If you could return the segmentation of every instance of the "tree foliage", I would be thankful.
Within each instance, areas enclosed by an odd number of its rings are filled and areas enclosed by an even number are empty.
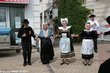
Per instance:
[[[84,25],[87,20],[87,16],[90,14],[90,10],[83,6],[82,2],[83,3],[82,1],[84,0],[59,0],[58,7],[58,18],[57,18],[54,20],[56,25],[59,26],[61,24],[60,21],[61,18],[68,18],[69,22],[69,25],[72,25],[72,29],[75,34],[77,34],[81,32],[84,28]]]

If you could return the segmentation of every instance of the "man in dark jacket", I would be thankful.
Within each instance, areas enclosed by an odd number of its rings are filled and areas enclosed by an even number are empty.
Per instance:
[[[22,46],[23,54],[24,61],[23,66],[26,66],[28,62],[28,65],[31,65],[31,54],[32,46],[31,41],[31,37],[35,38],[34,32],[32,28],[29,26],[27,25],[29,25],[29,21],[26,19],[25,20],[24,18],[23,25],[20,29],[18,33],[18,37],[21,38],[22,42]]]

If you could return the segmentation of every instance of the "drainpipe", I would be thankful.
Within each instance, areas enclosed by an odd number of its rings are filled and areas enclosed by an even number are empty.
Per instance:
[[[94,8],[93,6],[94,10],[94,14],[95,16],[96,8],[96,0],[93,0],[93,4]]]

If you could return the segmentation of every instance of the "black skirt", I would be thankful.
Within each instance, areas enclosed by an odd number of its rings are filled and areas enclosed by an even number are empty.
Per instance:
[[[41,38],[41,50],[40,54],[41,62],[48,62],[53,59],[54,53],[52,42],[50,38]]]
[[[82,58],[85,59],[90,59],[94,57],[94,54],[86,55],[87,54],[82,54]]]

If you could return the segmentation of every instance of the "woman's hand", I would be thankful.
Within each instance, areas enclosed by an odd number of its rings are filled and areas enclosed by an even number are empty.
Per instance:
[[[34,39],[37,41],[39,39],[37,34],[36,34]]]
[[[25,32],[22,36],[22,37],[26,37],[26,36]]]
[[[101,35],[105,34],[103,33],[105,32],[99,32],[96,34]]]
[[[75,34],[75,37],[79,37],[78,33],[76,36]]]
[[[75,38],[75,34],[71,34],[72,39],[74,36]]]

